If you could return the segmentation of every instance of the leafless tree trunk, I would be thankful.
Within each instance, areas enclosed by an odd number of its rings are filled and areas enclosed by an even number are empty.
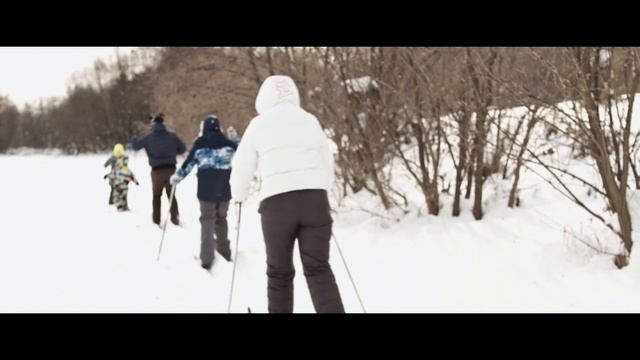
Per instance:
[[[476,220],[482,219],[483,215],[482,205],[483,193],[483,189],[485,177],[488,172],[485,168],[484,159],[485,147],[487,136],[486,122],[488,113],[488,107],[491,105],[492,99],[493,82],[488,75],[492,70],[498,55],[497,49],[491,48],[486,60],[481,58],[481,54],[477,54],[469,48],[467,51],[468,69],[473,91],[475,101],[476,111],[474,142],[474,155],[475,160],[474,179],[474,202],[472,212]]]
[[[520,150],[517,157],[516,161],[516,165],[514,171],[514,179],[512,187],[510,193],[508,201],[508,206],[512,208],[515,206],[519,206],[519,199],[517,196],[518,185],[520,177],[520,169],[522,165],[523,161],[523,156],[527,148],[532,131],[535,126],[536,122],[538,121],[536,111],[537,113],[537,108],[535,107],[530,110],[531,117],[528,123],[524,139],[520,146]],[[516,132],[514,139],[514,141],[517,135]]]
[[[459,159],[456,168],[456,172],[454,196],[452,215],[455,216],[460,216],[460,204],[461,188],[463,180],[464,172],[468,167],[467,162],[468,144],[467,144],[469,133],[470,114],[466,107],[464,107],[458,120],[459,136],[458,146],[459,148]],[[470,191],[470,186],[467,187]]]

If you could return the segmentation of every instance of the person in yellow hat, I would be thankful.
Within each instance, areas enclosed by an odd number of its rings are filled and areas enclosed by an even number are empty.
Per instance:
[[[128,182],[134,182],[137,186],[139,184],[133,173],[128,167],[128,156],[125,155],[124,147],[120,144],[115,144],[112,155],[105,163],[103,167],[111,166],[111,171],[103,177],[108,178],[111,186],[109,205],[116,205],[118,211],[128,211],[129,209],[127,200],[128,190]]]
[[[118,157],[119,158],[124,156],[124,147],[120,144],[116,144],[113,149],[112,154],[107,160],[104,164],[104,167],[110,167],[109,173],[104,176],[104,180],[108,178],[111,189],[109,196],[109,205],[113,205],[113,195],[115,175]]]

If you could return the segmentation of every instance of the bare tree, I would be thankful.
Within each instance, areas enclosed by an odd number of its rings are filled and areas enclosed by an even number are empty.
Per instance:
[[[8,98],[0,96],[0,152],[4,151],[12,145],[18,124],[19,116],[19,112],[17,108]]]
[[[520,177],[520,170],[523,163],[523,157],[528,146],[529,141],[533,130],[538,120],[537,113],[538,108],[534,106],[529,109],[530,118],[527,124],[527,128],[524,137],[524,139],[520,145],[520,149],[516,158],[516,163],[514,171],[514,178],[512,187],[509,195],[508,204],[509,207],[519,206],[520,201],[518,197],[517,198],[518,185]],[[517,132],[513,137],[515,139],[517,136]],[[515,145],[515,140],[511,142]]]
[[[475,130],[472,157],[474,164],[474,202],[472,212],[476,220],[482,219],[483,215],[482,204],[484,181],[489,172],[484,163],[485,148],[487,137],[487,119],[489,108],[492,104],[494,88],[494,82],[492,74],[499,55],[499,50],[494,48],[484,49],[474,49],[468,48],[466,54],[467,64],[474,102],[475,108]]]
[[[555,63],[536,49],[532,49],[532,54],[541,66],[552,74],[570,105],[569,109],[547,99],[542,99],[537,95],[525,90],[530,98],[555,111],[559,116],[555,121],[565,125],[563,129],[556,125],[552,124],[558,131],[583,147],[594,161],[595,169],[602,184],[594,184],[563,169],[551,166],[540,159],[534,152],[527,152],[552,175],[555,181],[551,184],[582,208],[609,228],[621,239],[624,249],[615,259],[615,264],[619,267],[627,266],[633,244],[631,235],[632,224],[626,196],[627,192],[629,171],[632,156],[630,140],[633,106],[640,79],[640,72],[638,68],[639,53],[637,48],[606,49],[598,48],[569,48],[557,53],[561,61]],[[559,174],[566,174],[588,186],[607,201],[610,211],[616,215],[618,221],[617,226],[608,222],[596,211],[588,207],[567,185]],[[619,177],[616,172],[618,159],[621,162]],[[616,106],[617,119],[613,120],[613,106]],[[559,69],[558,63],[566,64],[567,68]],[[619,101],[614,101],[610,96],[612,91]],[[617,126],[611,125],[615,121]],[[619,149],[613,150],[616,145]]]

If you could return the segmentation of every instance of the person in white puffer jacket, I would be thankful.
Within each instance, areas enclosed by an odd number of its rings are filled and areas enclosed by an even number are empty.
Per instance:
[[[249,194],[250,185],[257,170],[261,183],[259,196],[261,220],[267,255],[269,313],[293,312],[293,280],[295,273],[293,265],[293,247],[297,237],[305,275],[316,312],[343,313],[344,307],[329,262],[329,253],[332,223],[327,192],[334,183],[334,161],[327,138],[317,118],[301,108],[298,90],[293,80],[289,76],[276,75],[267,78],[261,86],[256,99],[257,116],[248,125],[233,159],[230,181],[232,197],[236,202],[244,202]]]

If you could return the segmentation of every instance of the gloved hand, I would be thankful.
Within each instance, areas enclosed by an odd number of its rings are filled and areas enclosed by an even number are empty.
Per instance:
[[[139,182],[136,180],[134,180],[134,183],[138,186],[139,186]]]
[[[170,179],[170,183],[171,185],[175,185],[179,183],[181,180],[181,179],[177,174],[173,174]]]

